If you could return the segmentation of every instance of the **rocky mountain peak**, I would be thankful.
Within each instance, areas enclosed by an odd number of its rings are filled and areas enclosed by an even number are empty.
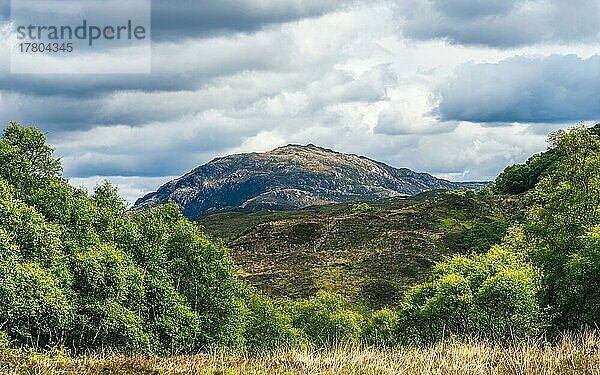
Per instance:
[[[217,158],[162,186],[156,192],[148,194],[136,202],[134,209],[156,206],[172,200],[179,204],[186,216],[194,219],[212,212],[229,209],[293,209],[314,205],[357,200],[374,200],[398,196],[412,195],[435,189],[482,188],[486,183],[457,183],[439,179],[425,173],[417,173],[404,168],[398,169],[362,156],[341,153],[311,144],[306,145],[290,144],[267,152],[238,154]]]

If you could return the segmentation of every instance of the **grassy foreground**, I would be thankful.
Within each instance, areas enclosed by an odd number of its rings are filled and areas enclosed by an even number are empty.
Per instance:
[[[322,351],[287,351],[266,355],[229,355],[220,353],[170,357],[166,358],[134,356],[93,356],[70,358],[58,353],[44,355],[21,352],[4,352],[0,354],[0,371],[4,374],[161,374],[600,374],[600,335],[594,331],[562,338],[556,345],[545,344],[540,341],[506,348],[479,343],[467,344],[441,344],[428,349],[414,350],[336,349]]]

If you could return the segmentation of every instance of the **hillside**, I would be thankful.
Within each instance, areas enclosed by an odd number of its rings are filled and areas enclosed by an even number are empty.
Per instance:
[[[519,197],[463,195],[436,191],[421,194],[414,197],[402,197],[370,202],[367,206],[348,203],[312,207],[291,212],[229,212],[210,215],[198,221],[211,236],[225,238],[233,258],[240,268],[239,275],[255,286],[273,296],[306,297],[321,289],[342,293],[355,301],[376,307],[398,302],[406,288],[426,279],[434,263],[451,254],[473,251],[473,232],[496,242],[506,229],[505,223],[514,220],[519,211]]]
[[[232,155],[216,159],[195,169],[182,177],[169,182],[136,202],[134,209],[157,206],[171,200],[177,203],[186,217],[195,219],[207,214],[229,209],[242,208],[250,211],[263,209],[280,210],[294,209],[317,205],[363,200],[374,200],[411,195],[435,189],[453,190],[466,187],[476,189],[484,187],[488,183],[457,183],[439,179],[425,173],[419,173],[403,168],[399,169],[364,157],[341,153],[312,145],[288,145],[268,152]]]

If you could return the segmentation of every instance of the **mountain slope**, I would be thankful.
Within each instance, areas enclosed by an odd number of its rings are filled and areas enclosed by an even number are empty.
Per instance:
[[[417,173],[405,168],[398,169],[364,157],[340,153],[312,145],[289,145],[267,152],[232,155],[216,159],[195,169],[187,174],[160,187],[157,192],[148,194],[136,202],[134,209],[164,204],[171,199],[177,203],[187,217],[194,219],[215,211],[238,208],[252,210],[265,209],[284,210],[324,204],[357,200],[372,200],[416,194],[433,189],[458,189],[466,187],[477,189],[486,186],[486,183],[457,183],[439,179],[425,173]]]
[[[344,203],[310,207],[301,210],[282,212],[227,212],[209,215],[199,220],[206,232],[215,237],[225,238],[232,257],[240,268],[239,275],[256,287],[273,296],[298,298],[309,296],[321,289],[343,294],[355,301],[377,307],[397,303],[407,288],[425,280],[430,275],[433,263],[453,254],[474,252],[483,239],[490,243],[498,242],[508,225],[519,212],[519,197],[464,195],[434,191],[411,197],[399,197],[368,203],[368,210],[361,211],[354,208],[364,206],[353,203]]]

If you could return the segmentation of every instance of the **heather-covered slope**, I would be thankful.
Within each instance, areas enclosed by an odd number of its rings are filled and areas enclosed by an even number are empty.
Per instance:
[[[210,215],[198,221],[211,235],[227,239],[231,255],[240,267],[239,275],[272,296],[306,297],[322,289],[344,294],[357,302],[375,306],[397,303],[407,288],[426,279],[430,274],[433,263],[453,254],[470,252],[482,247],[481,240],[499,241],[507,225],[519,211],[519,197],[464,195],[437,191],[420,194],[414,197],[393,198],[365,204],[347,203],[311,207],[291,212],[229,212]]]

